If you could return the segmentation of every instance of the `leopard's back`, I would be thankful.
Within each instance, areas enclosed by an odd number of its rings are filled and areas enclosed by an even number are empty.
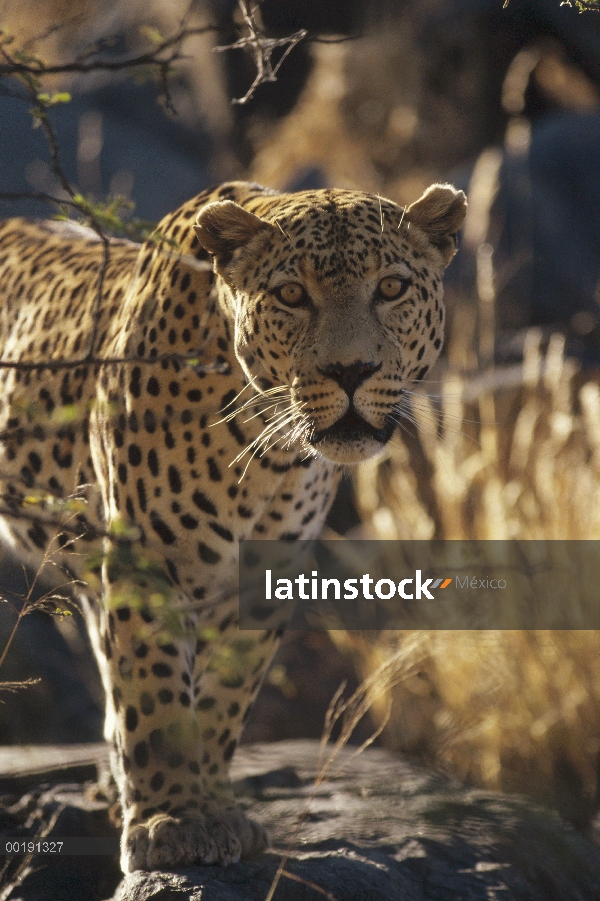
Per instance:
[[[87,531],[86,523],[101,529],[104,518],[95,485],[96,480],[89,450],[89,418],[97,369],[92,361],[102,356],[109,324],[123,299],[140,247],[125,241],[113,241],[105,264],[103,243],[89,230],[70,224],[7,220],[0,223],[0,499],[0,509],[11,515],[2,517],[1,529],[5,541],[19,557],[37,569],[41,558],[58,534],[54,524],[67,519],[72,530],[59,540]],[[69,497],[78,496],[80,501],[67,506]]]

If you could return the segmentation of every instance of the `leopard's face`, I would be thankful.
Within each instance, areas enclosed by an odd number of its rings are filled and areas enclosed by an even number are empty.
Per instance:
[[[269,422],[276,423],[278,434],[336,463],[353,464],[381,452],[394,433],[403,396],[425,375],[437,358],[443,341],[442,272],[454,253],[454,236],[464,217],[465,196],[451,188],[437,186],[406,211],[390,202],[368,195],[345,191],[313,192],[260,200],[253,213],[230,202],[212,204],[200,213],[197,231],[202,244],[215,255],[216,269],[225,281],[225,301],[235,321],[235,353],[248,378],[265,398]]]

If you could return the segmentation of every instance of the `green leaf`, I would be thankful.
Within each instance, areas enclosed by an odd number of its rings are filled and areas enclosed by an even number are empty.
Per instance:
[[[144,25],[139,28],[141,34],[155,44],[159,44],[163,42],[164,37],[158,29],[152,26]]]
[[[71,101],[71,94],[67,92],[58,92],[53,94],[43,93],[38,93],[36,96],[38,101],[45,106],[51,106],[60,103],[67,103]]]
[[[85,412],[81,405],[73,404],[58,407],[53,411],[50,418],[52,422],[58,425],[65,425],[82,420]]]

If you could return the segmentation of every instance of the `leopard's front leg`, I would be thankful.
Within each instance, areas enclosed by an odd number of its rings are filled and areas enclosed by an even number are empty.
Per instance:
[[[268,835],[261,826],[244,816],[234,800],[229,774],[230,763],[245,723],[269,663],[279,642],[279,633],[274,630],[264,631],[240,631],[237,627],[237,598],[234,610],[222,620],[221,640],[196,657],[194,676],[194,687],[203,748],[201,772],[205,789],[230,816],[244,817],[236,831],[242,842],[242,855],[249,856],[269,845]]]
[[[265,830],[246,816],[233,799],[226,772],[247,712],[276,641],[272,635],[236,632],[241,641],[232,641],[231,627],[221,632],[219,640],[207,639],[200,623],[197,634],[171,639],[148,614],[123,606],[105,613],[106,632],[103,638],[105,680],[107,689],[107,738],[112,744],[112,767],[119,789],[123,812],[123,829],[121,863],[124,872],[171,868],[197,863],[225,865],[261,851],[269,842]]]

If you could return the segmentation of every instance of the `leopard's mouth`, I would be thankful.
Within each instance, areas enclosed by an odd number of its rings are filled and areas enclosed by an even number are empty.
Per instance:
[[[309,442],[316,447],[322,442],[333,442],[341,444],[352,444],[367,441],[375,441],[384,446],[390,439],[395,429],[395,423],[391,414],[386,417],[383,427],[377,428],[368,422],[353,409],[347,411],[343,416],[330,426],[314,433]]]

